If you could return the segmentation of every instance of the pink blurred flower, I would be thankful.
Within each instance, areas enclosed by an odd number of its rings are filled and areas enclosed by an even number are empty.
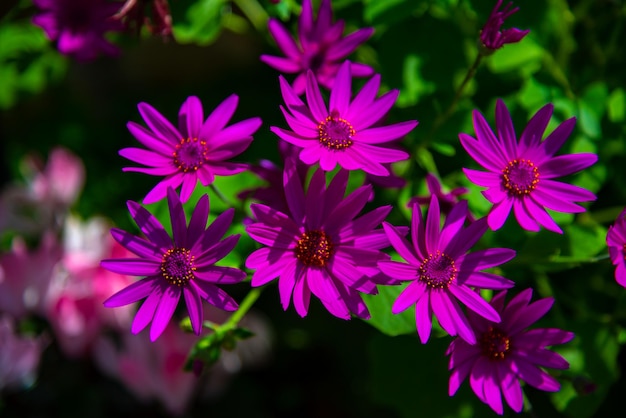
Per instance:
[[[14,185],[5,190],[0,198],[0,230],[10,229],[20,234],[31,234],[38,235],[51,228],[56,230],[60,228],[70,206],[75,203],[83,187],[85,176],[85,169],[81,160],[67,149],[60,147],[56,147],[50,153],[46,165],[38,158],[32,155],[25,157],[22,163],[25,173],[26,186],[22,185]]]
[[[285,27],[277,20],[272,18],[268,23],[269,31],[286,57],[262,55],[260,60],[283,73],[298,73],[292,87],[297,95],[304,93],[306,86],[307,70],[312,71],[318,83],[329,89],[333,87],[335,78],[340,66],[349,55],[361,44],[371,37],[374,31],[373,27],[360,29],[343,38],[344,20],[332,21],[332,10],[330,0],[322,0],[317,17],[313,18],[312,4],[311,0],[304,0],[302,4],[302,10],[298,23],[298,34],[299,44],[293,39]],[[374,70],[370,66],[359,63],[350,63],[351,70],[353,77],[368,77],[374,74]]]
[[[108,257],[132,257],[133,255],[112,239],[109,233],[110,224],[100,218],[93,218],[83,224],[77,219],[70,216],[66,224],[64,239],[65,253],[56,270],[51,291],[46,306],[46,315],[53,329],[56,340],[65,354],[71,357],[77,357],[89,354],[97,337],[108,329],[121,330],[127,328],[132,320],[132,308],[128,307],[117,310],[110,310],[103,307],[104,300],[111,294],[131,284],[134,280],[129,276],[112,273],[100,266],[100,259]]]
[[[47,232],[42,238],[38,248],[33,251],[29,250],[21,237],[15,237],[10,251],[0,256],[0,312],[8,313],[18,319],[22,318],[30,314],[36,314],[45,315],[45,306],[50,289],[51,281],[56,266],[62,256],[62,248],[53,234]]]
[[[7,388],[16,388],[30,386],[34,381],[40,360],[41,353],[44,347],[44,342],[41,338],[25,337],[15,334],[12,320],[7,315],[0,317],[0,390]]]
[[[122,21],[128,27],[132,27],[139,34],[141,27],[145,24],[152,34],[160,35],[166,38],[172,38],[172,17],[170,11],[168,0],[126,0],[122,7],[113,17]],[[150,17],[146,13],[147,8],[151,10]]]

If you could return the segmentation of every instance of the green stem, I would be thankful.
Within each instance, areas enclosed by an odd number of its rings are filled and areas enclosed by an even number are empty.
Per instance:
[[[232,314],[228,320],[218,327],[222,331],[227,331],[236,328],[238,324],[244,316],[254,304],[259,297],[262,291],[263,287],[258,287],[256,288],[252,288],[241,303],[236,311]]]
[[[438,116],[435,120],[424,145],[427,146],[430,142],[436,131],[452,116],[465,89],[468,84],[474,76],[481,62],[484,55],[479,52],[470,68],[468,70],[462,82],[458,88],[452,101],[446,111]]]

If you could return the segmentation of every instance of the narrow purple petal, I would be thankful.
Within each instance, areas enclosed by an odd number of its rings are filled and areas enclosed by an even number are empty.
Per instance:
[[[507,198],[501,202],[494,205],[489,214],[487,218],[488,222],[489,228],[493,230],[497,230],[501,228],[504,224],[512,208],[513,204],[513,199]]]
[[[437,251],[441,249],[439,246],[440,226],[441,216],[438,198],[433,195],[431,199],[427,215],[425,233],[426,231],[425,241],[427,250],[429,254],[433,254]]]
[[[469,224],[467,228],[461,230],[456,240],[451,240],[446,249],[446,254],[450,257],[455,260],[466,254],[469,250],[484,234],[488,228],[487,222],[485,218],[481,218]]]
[[[100,265],[104,268],[115,273],[136,276],[147,276],[159,273],[160,260],[149,260],[137,258],[119,258],[117,259],[105,259],[100,262]]]
[[[502,396],[501,395],[500,387],[496,381],[494,375],[496,371],[492,369],[485,377],[483,383],[483,387],[485,398],[487,399],[487,403],[497,414],[502,415],[504,411],[503,410]]]
[[[296,162],[290,159],[285,160],[283,182],[287,203],[293,219],[298,225],[303,220],[305,211],[304,205],[305,197],[301,179],[299,177],[297,169]]]
[[[469,380],[470,386],[476,395],[482,402],[487,404],[488,402],[484,392],[484,381],[490,373],[490,364],[488,359],[481,356],[475,362],[471,371]]]
[[[550,158],[549,160],[540,165],[539,169],[542,179],[547,179],[570,175],[586,168],[596,163],[598,159],[597,154],[583,153],[575,154],[563,155]]]
[[[532,199],[524,199],[524,205],[526,212],[532,215],[535,220],[541,225],[547,229],[554,232],[562,234],[563,233],[561,229],[545,210],[544,208],[540,206]]]
[[[532,200],[526,196],[521,198],[513,198],[513,207],[515,216],[518,222],[522,228],[528,231],[537,232],[540,230],[540,226],[536,221],[534,217],[537,211],[532,211],[532,215],[525,205],[525,201]]]
[[[297,281],[304,281],[304,277],[296,276],[297,268],[299,261],[294,258],[287,262],[279,273],[278,285],[281,302],[283,309],[286,311],[289,305]]]
[[[409,284],[398,296],[394,302],[392,309],[392,314],[397,314],[404,311],[410,307],[418,303],[421,297],[426,293],[427,289],[426,285],[419,281],[414,282]]]
[[[297,60],[301,54],[296,44],[291,35],[287,30],[277,19],[271,18],[268,23],[268,28],[270,33],[275,40],[278,46],[287,57]]]
[[[198,268],[195,272],[196,279],[218,284],[234,284],[240,282],[246,278],[246,273],[236,268],[217,266]]]
[[[294,289],[293,296],[293,302],[297,313],[302,317],[306,316],[308,313],[311,295],[311,291],[308,285],[306,274],[304,274],[304,267],[297,263],[296,268],[295,278],[296,282]]]
[[[203,315],[202,305],[202,301],[199,294],[194,286],[187,286],[183,288],[183,293],[190,319],[193,331],[196,335],[200,335],[202,329]]]
[[[207,301],[210,304],[223,310],[231,312],[237,310],[238,306],[237,302],[222,289],[210,283],[202,281],[196,281],[194,282],[201,297]]]
[[[206,228],[207,224],[209,208],[209,199],[207,193],[199,199],[193,212],[190,220],[187,232],[187,243],[186,241],[187,248],[193,247],[198,240],[202,235]]]
[[[143,102],[138,104],[138,109],[143,119],[153,132],[158,135],[163,139],[170,142],[177,143],[182,139],[182,136],[176,128],[152,106]]]
[[[345,118],[355,125],[360,125],[357,121],[362,111],[370,108],[376,98],[380,86],[381,78],[380,74],[376,74],[369,80],[368,80],[361,90],[356,95],[351,103],[348,111],[345,116]]]
[[[451,373],[449,381],[449,388],[448,390],[449,396],[453,396],[455,394],[462,383],[468,376],[473,366],[473,362],[467,361],[454,369]]]
[[[458,335],[469,344],[473,344],[477,341],[471,326],[458,304],[446,291],[431,292],[431,304],[439,322],[444,330],[453,336]],[[451,285],[449,289],[458,288],[458,286]],[[438,300],[434,298],[433,292],[438,296]]]
[[[297,61],[290,58],[287,58],[269,55],[264,54],[260,56],[260,60],[271,67],[283,73],[287,74],[296,73],[302,70],[301,64]]]
[[[183,180],[183,176],[177,173],[170,176],[171,177],[167,177],[158,183],[143,199],[142,203],[146,204],[150,204],[155,203],[165,198],[167,194],[167,187],[177,188],[181,184]]]
[[[492,153],[495,155],[496,159],[495,163],[503,167],[507,164],[509,160],[516,157],[516,155],[506,155],[506,145],[497,139],[489,125],[482,114],[478,110],[473,110],[473,123],[476,136],[483,149],[487,148]],[[515,140],[515,137],[511,138],[502,138],[503,141]]]
[[[108,308],[113,308],[127,305],[138,301],[146,297],[154,291],[158,285],[157,279],[153,277],[147,277],[147,278],[137,281],[122,289],[108,298],[103,303],[103,305]]]
[[[395,103],[399,94],[399,90],[394,89],[389,91],[376,100],[371,100],[367,102],[363,101],[355,101],[351,104],[345,119],[350,121],[354,128],[359,132],[377,123],[385,116]],[[374,143],[375,139],[372,134],[368,135],[370,143]],[[403,134],[397,135],[400,137],[406,135],[412,128]],[[409,121],[416,125],[417,121]]]
[[[415,307],[415,314],[417,331],[420,338],[421,343],[425,345],[428,341],[431,333],[432,327],[432,310],[430,304],[430,292],[426,292],[418,301]]]
[[[507,403],[517,413],[521,412],[523,405],[523,395],[520,383],[516,375],[508,367],[508,365],[502,362],[496,362],[496,371],[497,377],[500,383],[500,387]]]
[[[319,87],[314,74],[310,69],[307,73],[306,96],[309,107],[314,118],[319,122],[323,121],[329,114],[320,92]]]
[[[176,247],[187,247],[187,230],[186,217],[180,200],[176,192],[170,187],[167,192],[167,197],[174,242]]]
[[[203,254],[212,248],[224,235],[230,226],[232,222],[234,214],[234,208],[230,208],[220,214],[202,234],[202,235],[191,249],[193,254]]]
[[[332,60],[340,60],[351,54],[358,46],[368,40],[374,32],[374,28],[362,28],[348,35],[330,47],[327,53],[327,59]]]
[[[164,290],[159,303],[156,309],[150,330],[150,340],[153,342],[161,335],[169,323],[178,304],[182,292],[180,287],[176,286],[167,286]]]
[[[537,148],[540,144],[544,133],[550,120],[553,110],[553,104],[547,104],[534,114],[530,121],[528,123],[521,135],[518,147],[519,149],[520,155],[524,155],[527,150],[531,150]]]
[[[212,138],[212,136],[223,129],[232,117],[237,107],[239,99],[237,95],[232,94],[217,106],[208,117],[201,128],[200,137],[205,140]]]
[[[198,138],[204,119],[203,107],[198,97],[194,96],[189,96],[181,107],[178,117],[179,117],[179,128],[183,137],[184,138]]]
[[[539,149],[545,154],[547,158],[553,156],[561,147],[570,135],[574,128],[577,119],[573,117],[562,122],[552,133],[550,133],[542,143]]]
[[[504,248],[490,248],[488,249],[476,251],[456,259],[457,268],[461,271],[477,271],[498,266],[514,258],[516,254],[515,250]]]
[[[118,228],[111,228],[111,234],[114,239],[125,248],[137,255],[143,258],[151,259],[155,259],[160,262],[163,255],[163,250],[153,243],[146,240],[147,239],[140,238]]]
[[[341,116],[345,116],[346,111],[349,105],[351,96],[351,84],[350,61],[345,61],[340,68],[336,76],[335,82],[330,95],[329,108],[331,112],[338,111]]]
[[[484,187],[496,187],[500,186],[502,182],[500,173],[486,172],[471,169],[463,168],[464,173],[471,182],[479,186]]]
[[[513,363],[517,370],[519,377],[527,383],[532,386],[543,391],[554,392],[558,391],[561,388],[559,382],[554,378],[530,363],[518,358],[516,358]]]
[[[150,167],[163,167],[172,168],[173,164],[171,156],[164,156],[155,152],[138,148],[123,148],[117,153],[121,156],[131,161]]]
[[[391,244],[401,257],[405,260],[410,264],[417,267],[421,265],[421,261],[417,257],[411,245],[394,226],[386,222],[383,222],[383,226],[384,230],[388,237]]]
[[[171,140],[160,138],[137,123],[131,121],[127,123],[127,127],[131,134],[144,146],[157,152],[162,155],[170,156],[173,150],[175,143]]]
[[[353,137],[355,141],[370,144],[377,144],[392,141],[403,137],[417,126],[418,122],[414,120],[373,128],[371,128],[360,131]]]
[[[588,201],[592,201],[596,199],[596,196],[591,192],[581,187],[551,180],[545,179],[539,182],[539,184],[543,191],[552,195],[556,199],[581,202]]]
[[[500,316],[497,311],[476,292],[464,285],[453,285],[448,289],[455,297],[469,309],[492,322],[499,323],[500,321]]]
[[[574,333],[554,328],[536,328],[523,332],[520,336],[518,344],[523,344],[524,347],[534,348],[543,347],[567,343],[574,338]]]
[[[137,334],[143,330],[153,319],[155,313],[161,299],[163,293],[164,285],[156,284],[153,290],[139,308],[131,325],[131,331],[133,334]]]
[[[515,283],[513,281],[498,275],[487,273],[473,271],[465,275],[459,274],[458,280],[460,284],[467,286],[476,287],[482,289],[491,289],[496,290],[507,289],[513,287]]]
[[[443,252],[447,254],[448,245],[455,239],[461,230],[468,214],[467,201],[461,201],[455,205],[447,216],[439,238],[439,246]]]
[[[498,99],[496,105],[496,124],[501,143],[505,146],[506,155],[510,158],[518,155],[517,148],[517,139],[510,114],[504,102],[500,99]]]
[[[501,157],[496,154],[489,148],[488,148],[472,137],[463,133],[459,133],[459,139],[463,147],[466,151],[476,162],[489,171],[499,173],[507,165],[508,161],[506,161]]]

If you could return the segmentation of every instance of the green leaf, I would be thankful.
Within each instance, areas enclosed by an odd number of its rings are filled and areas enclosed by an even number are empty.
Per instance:
[[[622,88],[618,88],[613,91],[609,97],[607,102],[608,110],[608,116],[610,121],[616,123],[623,122],[625,118],[626,114],[626,95]]]
[[[406,107],[416,104],[422,96],[430,94],[435,91],[435,83],[424,80],[421,75],[422,58],[414,54],[411,54],[406,56],[403,67],[403,76],[404,88],[400,90],[399,96],[397,100],[396,105],[400,107]]]
[[[571,256],[578,258],[591,258],[606,249],[606,239],[607,229],[600,225],[588,225],[573,224],[565,226],[564,231],[569,240]]]
[[[394,336],[406,334],[416,333],[416,328],[414,312],[414,306],[405,311],[395,315],[391,312],[392,306],[400,292],[407,286],[401,285],[399,286],[378,286],[379,295],[370,295],[364,294],[363,298],[371,314],[371,318],[367,322],[387,335]]]
[[[529,37],[527,35],[522,42],[510,44],[506,45],[492,55],[487,61],[488,66],[492,72],[500,74],[515,71],[517,71],[527,76],[531,75],[541,69],[543,55],[545,53],[543,48]]]
[[[188,9],[184,19],[174,19],[173,32],[175,39],[180,43],[195,43],[201,45],[206,45],[215,41],[221,30],[223,15],[227,12],[225,0],[199,0],[191,5]]]

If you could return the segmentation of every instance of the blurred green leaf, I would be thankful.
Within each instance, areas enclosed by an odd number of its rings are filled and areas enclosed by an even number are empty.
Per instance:
[[[626,114],[626,95],[622,88],[616,88],[611,94],[608,99],[608,116],[610,121],[616,123],[623,122],[625,118]]]
[[[527,36],[522,42],[504,45],[504,47],[494,53],[487,61],[488,66],[492,72],[498,74],[516,71],[528,76],[540,70],[542,58],[545,52],[541,46],[535,42],[532,38]]]

